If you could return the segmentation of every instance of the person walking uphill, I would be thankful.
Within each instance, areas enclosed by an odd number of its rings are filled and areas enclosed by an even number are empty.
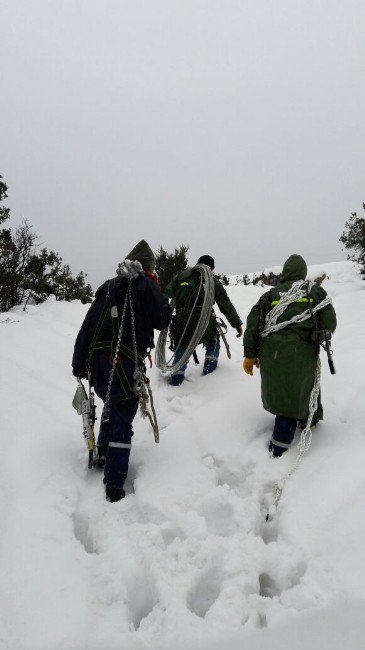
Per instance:
[[[134,391],[135,351],[139,367],[143,366],[148,352],[154,345],[154,329],[160,330],[168,327],[171,317],[171,310],[167,296],[160,291],[153,273],[155,260],[154,255],[147,242],[141,240],[118,267],[116,277],[107,281],[97,290],[94,301],[89,309],[76,339],[72,362],[73,374],[81,378],[91,374],[91,381],[96,393],[106,404],[104,408],[108,407],[106,421],[102,421],[97,445],[98,449],[96,464],[102,466],[105,462],[104,479],[107,499],[112,502],[118,501],[126,495],[123,488],[127,473],[133,432],[132,425],[138,406],[138,396]],[[118,356],[116,353],[120,331],[122,331]],[[116,363],[114,375],[110,375],[114,362]],[[108,399],[107,394],[111,376],[112,380]]]
[[[174,355],[174,363],[180,361],[193,336],[201,313],[203,301],[203,292],[199,293],[200,273],[196,266],[185,270],[175,276],[166,289],[166,293],[175,300],[175,306],[176,314],[173,318],[172,331],[174,342],[179,342],[179,346]],[[220,342],[219,333],[216,325],[214,312],[212,312],[208,325],[200,342],[204,345],[206,350],[203,371],[203,376],[212,373],[217,367],[220,348]],[[224,288],[218,278],[214,277],[214,299],[220,310],[227,318],[231,326],[237,330],[237,336],[242,336],[242,321],[239,317]],[[185,365],[171,376],[171,385],[178,386],[183,382],[187,365]],[[214,271],[215,261],[210,255],[203,255],[198,260],[197,265],[204,264],[209,267],[210,271]]]
[[[327,294],[321,286],[305,281],[308,266],[300,255],[291,255],[284,264],[280,282],[276,287],[263,294],[249,314],[244,339],[244,357],[243,368],[247,374],[252,375],[254,366],[259,367],[261,374],[261,392],[263,405],[265,409],[276,416],[270,448],[274,457],[281,456],[288,448],[294,437],[298,420],[303,429],[306,425],[309,412],[309,402],[315,379],[320,347],[312,333],[319,330],[327,330],[332,334],[336,328],[336,315],[333,307],[326,298]],[[317,408],[312,421],[313,426],[324,417],[319,395]],[[317,311],[315,307],[326,301]],[[280,324],[288,323],[280,330]],[[300,315],[307,316],[303,321]]]

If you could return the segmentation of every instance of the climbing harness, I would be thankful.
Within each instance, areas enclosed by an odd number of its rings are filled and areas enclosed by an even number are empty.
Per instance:
[[[300,314],[294,316],[289,320],[277,324],[277,319],[282,315],[287,307],[291,304],[298,301],[304,301],[306,296],[308,296],[315,283],[301,280],[300,280],[293,283],[289,290],[280,294],[280,299],[266,316],[264,328],[261,335],[263,338],[288,326],[294,323],[298,323],[313,317],[315,313],[332,302],[328,296],[325,298],[313,308],[311,307]],[[277,483],[274,489],[274,501],[266,517],[267,522],[273,517],[282,493],[285,483],[296,470],[302,458],[309,448],[312,440],[312,435],[311,426],[314,414],[318,405],[318,398],[320,390],[321,366],[320,356],[318,355],[314,381],[309,400],[309,412],[306,424],[302,431],[298,445],[298,454],[292,466],[280,482]]]
[[[126,317],[127,307],[129,305],[130,312],[134,362],[133,385],[133,392],[137,395],[142,417],[148,417],[150,421],[154,434],[155,442],[159,443],[159,431],[152,393],[150,386],[150,382],[146,375],[144,364],[140,362],[138,355],[136,329],[132,290],[132,283],[143,271],[141,264],[137,261],[125,260],[118,268],[118,276],[127,278],[128,283],[127,290],[123,306],[122,313],[112,365],[109,377],[102,417],[102,422],[108,422],[110,409],[109,407],[111,390],[114,376],[119,356]],[[111,306],[111,312],[112,318],[118,316],[117,306]],[[148,411],[148,402],[150,402],[152,413]]]
[[[161,331],[157,342],[155,361],[156,365],[164,376],[170,376],[180,370],[187,362],[199,343],[208,325],[210,319],[215,297],[214,284],[214,278],[208,266],[204,264],[199,264],[192,268],[200,273],[200,281],[196,297],[189,315],[187,319],[178,343],[174,349],[174,353],[169,360],[166,360],[166,344],[168,332],[168,328]],[[202,292],[204,292],[204,296],[198,323],[188,345],[179,361],[174,364],[174,356],[181,346],[183,340],[199,298]],[[172,307],[174,308],[174,301],[172,301]]]
[[[95,440],[94,427],[96,419],[96,406],[94,400],[94,393],[92,390],[90,373],[88,377],[89,385],[89,395],[88,397],[84,386],[80,378],[77,378],[78,384],[72,404],[79,415],[82,415],[83,423],[83,435],[89,452],[88,459],[88,467],[90,470],[93,466],[93,461],[95,445]]]

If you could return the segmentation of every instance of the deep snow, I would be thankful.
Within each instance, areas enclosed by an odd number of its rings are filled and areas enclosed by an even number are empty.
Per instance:
[[[252,379],[242,373],[242,341],[230,330],[231,362],[222,350],[219,368],[212,376],[201,377],[201,366],[189,365],[186,382],[179,388],[169,387],[154,367],[150,372],[161,432],[161,443],[156,446],[148,423],[137,415],[126,499],[116,505],[105,502],[100,472],[87,470],[87,456],[81,434],[81,420],[70,405],[76,385],[69,368],[74,340],[88,306],[50,301],[43,305],[0,315],[2,426],[2,458],[0,479],[1,555],[0,565],[1,615],[0,647],[8,650],[205,648],[256,648],[356,650],[364,647],[365,592],[364,584],[365,532],[363,508],[365,433],[364,379],[365,347],[364,337],[365,285],[349,261],[310,267],[312,278],[325,270],[331,279],[323,285],[333,298],[339,326],[333,341],[337,374],[331,377],[323,355],[322,387],[325,419],[314,431],[312,446],[284,490],[275,520],[264,523],[274,484],[284,475],[297,454],[294,446],[282,459],[271,460],[266,449],[274,418],[261,408],[258,372]],[[264,288],[239,285],[227,289],[243,321]]]

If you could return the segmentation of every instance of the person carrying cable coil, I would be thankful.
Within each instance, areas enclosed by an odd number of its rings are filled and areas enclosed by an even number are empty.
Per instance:
[[[107,404],[107,418],[103,413],[97,445],[98,453],[95,463],[100,467],[104,466],[104,479],[107,500],[113,502],[118,501],[126,495],[123,488],[127,473],[133,432],[132,423],[137,411],[139,398],[135,390],[135,362],[142,366],[149,350],[154,347],[154,329],[161,330],[168,327],[171,317],[171,309],[168,298],[158,287],[156,277],[153,273],[155,257],[147,242],[141,240],[127,256],[125,262],[119,265],[116,277],[107,281],[97,290],[94,301],[89,309],[76,339],[72,362],[73,374],[77,377],[86,377],[89,370],[96,394]],[[128,301],[130,288],[131,303]],[[112,368],[115,360],[115,366],[112,374]]]
[[[175,309],[170,331],[173,348],[178,344],[174,357],[174,363],[179,362],[186,350],[196,329],[201,313],[204,296],[202,289],[199,294],[200,274],[197,268],[193,267],[185,270],[176,275],[167,287],[166,292],[169,297],[174,299]],[[200,343],[205,346],[205,357],[203,369],[203,376],[212,373],[217,367],[220,348],[220,340],[213,311]],[[238,315],[225,290],[218,278],[214,277],[214,300],[217,304],[221,312],[225,315],[231,326],[237,330],[238,336],[242,336],[242,321]],[[171,375],[170,382],[172,386],[180,386],[184,380],[187,364]],[[215,264],[214,259],[209,255],[203,255],[198,260],[197,265],[204,264],[213,272]]]
[[[321,333],[326,333],[330,337],[337,327],[335,311],[324,289],[316,284],[306,281],[307,266],[301,255],[291,255],[285,262],[279,283],[276,287],[264,293],[249,313],[244,338],[244,355],[243,368],[246,373],[252,376],[254,366],[259,367],[261,375],[261,394],[264,409],[275,415],[275,422],[269,449],[274,457],[281,456],[289,447],[294,437],[298,421],[303,430],[307,427],[308,418],[313,397],[313,388],[318,384],[318,389],[309,428],[323,418],[323,410],[320,399],[319,386],[317,381]]]

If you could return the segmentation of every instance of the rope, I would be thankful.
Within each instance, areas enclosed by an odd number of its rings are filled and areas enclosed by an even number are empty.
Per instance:
[[[277,320],[283,313],[290,304],[305,297],[309,294],[314,284],[311,282],[305,282],[301,280],[295,282],[287,292],[280,293],[280,301],[267,315],[265,321],[265,326],[261,335],[263,338],[270,334],[280,330],[293,323],[301,322],[312,317],[312,315],[332,302],[328,295],[326,298],[313,308],[306,310],[300,314],[294,316],[288,321],[284,321],[278,324],[277,325]]]
[[[161,331],[157,342],[155,359],[156,365],[160,370],[164,376],[169,376],[179,371],[185,365],[199,343],[208,325],[210,319],[215,297],[214,284],[214,278],[208,266],[203,264],[199,264],[192,268],[200,271],[200,283],[196,297],[178,344],[175,349],[174,353],[168,361],[166,359],[166,344],[168,332],[168,328]],[[174,364],[173,360],[176,352],[180,347],[202,290],[204,290],[204,298],[198,323],[189,344],[185,350],[180,360]],[[171,305],[174,307],[174,300]]]
[[[280,301],[266,316],[264,329],[262,333],[263,338],[288,326],[293,323],[301,322],[313,317],[312,315],[332,302],[328,296],[312,309],[308,309],[286,321],[277,324],[277,320],[284,312],[288,306],[299,299],[309,295],[314,283],[299,280],[294,283],[288,291],[280,293]],[[318,354],[317,363],[313,385],[309,400],[309,412],[305,428],[302,430],[298,446],[298,454],[292,466],[280,482],[278,482],[274,488],[274,499],[272,508],[275,510],[281,497],[282,492],[286,482],[295,471],[299,465],[305,453],[309,450],[312,439],[312,433],[311,426],[314,414],[317,409],[320,389],[321,369],[321,362]],[[265,520],[269,521],[269,516],[273,514],[271,508]]]

